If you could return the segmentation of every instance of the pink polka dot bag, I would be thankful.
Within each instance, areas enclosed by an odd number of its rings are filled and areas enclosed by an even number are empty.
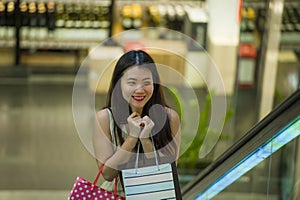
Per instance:
[[[118,177],[116,177],[114,185],[114,191],[108,191],[99,187],[96,185],[104,167],[104,165],[103,164],[100,168],[98,173],[93,183],[89,182],[84,179],[80,177],[77,177],[77,178],[72,189],[70,194],[68,198],[68,200],[125,200],[125,198],[121,196],[117,195],[117,185]]]

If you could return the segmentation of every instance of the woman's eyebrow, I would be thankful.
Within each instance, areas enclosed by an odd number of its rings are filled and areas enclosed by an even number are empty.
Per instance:
[[[135,80],[136,81],[138,79],[132,78],[127,78],[127,80]]]
[[[136,80],[138,79],[134,78],[129,77],[128,79],[127,77],[127,80],[131,80],[138,81]],[[149,80],[153,80],[149,77],[142,79],[142,81]]]

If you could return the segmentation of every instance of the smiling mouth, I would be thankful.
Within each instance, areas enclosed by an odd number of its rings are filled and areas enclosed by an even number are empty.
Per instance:
[[[145,96],[132,96],[132,98],[136,101],[143,101],[145,98]]]

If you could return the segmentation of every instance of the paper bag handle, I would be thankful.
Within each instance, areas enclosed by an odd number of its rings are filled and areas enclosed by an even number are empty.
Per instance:
[[[153,136],[151,134],[151,139],[153,148],[154,158],[155,156],[155,161],[158,171],[160,170],[159,166],[158,159],[157,151],[154,144]],[[138,167],[139,155],[140,147],[141,143],[140,145],[140,139],[138,142],[137,153],[135,165],[136,172],[135,173],[137,174]]]
[[[94,187],[97,183],[99,179],[100,175],[101,175],[104,168],[104,164],[103,163],[99,169],[98,173],[93,183],[93,185]],[[116,176],[114,184],[114,195],[116,198],[117,194],[117,188],[118,180],[118,176]]]

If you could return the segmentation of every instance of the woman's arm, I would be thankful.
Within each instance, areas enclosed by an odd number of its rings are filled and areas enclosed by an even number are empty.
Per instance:
[[[170,126],[173,139],[172,143],[175,142],[175,146],[174,153],[175,151],[176,160],[178,159],[179,155],[180,146],[181,142],[181,125],[179,116],[176,111],[170,108],[166,108],[167,112],[170,122]]]
[[[180,124],[180,120],[178,115],[177,112],[170,108],[167,108],[166,106],[166,110],[169,120],[171,132],[173,139],[169,145],[168,143],[168,147],[174,153],[176,160],[178,159],[180,147],[181,137]],[[140,139],[144,152],[148,158],[154,156],[153,153],[153,146],[151,138],[149,137],[149,132],[150,134],[152,127],[153,129],[154,124],[152,124],[150,131],[147,131],[148,133],[143,135],[143,131],[142,130]],[[152,123],[153,123],[151,119],[146,116],[145,118],[149,118],[144,121],[146,122],[147,120],[149,124]]]
[[[96,114],[95,126],[93,136],[93,143],[95,154],[97,161],[98,167],[102,166],[103,162],[105,162],[105,165],[102,174],[105,180],[112,181],[118,174],[118,165],[122,164],[127,162],[137,142],[137,138],[133,137],[129,135],[124,142],[120,148],[114,153],[114,145],[112,142],[110,131],[110,122],[108,112],[105,108]]]

